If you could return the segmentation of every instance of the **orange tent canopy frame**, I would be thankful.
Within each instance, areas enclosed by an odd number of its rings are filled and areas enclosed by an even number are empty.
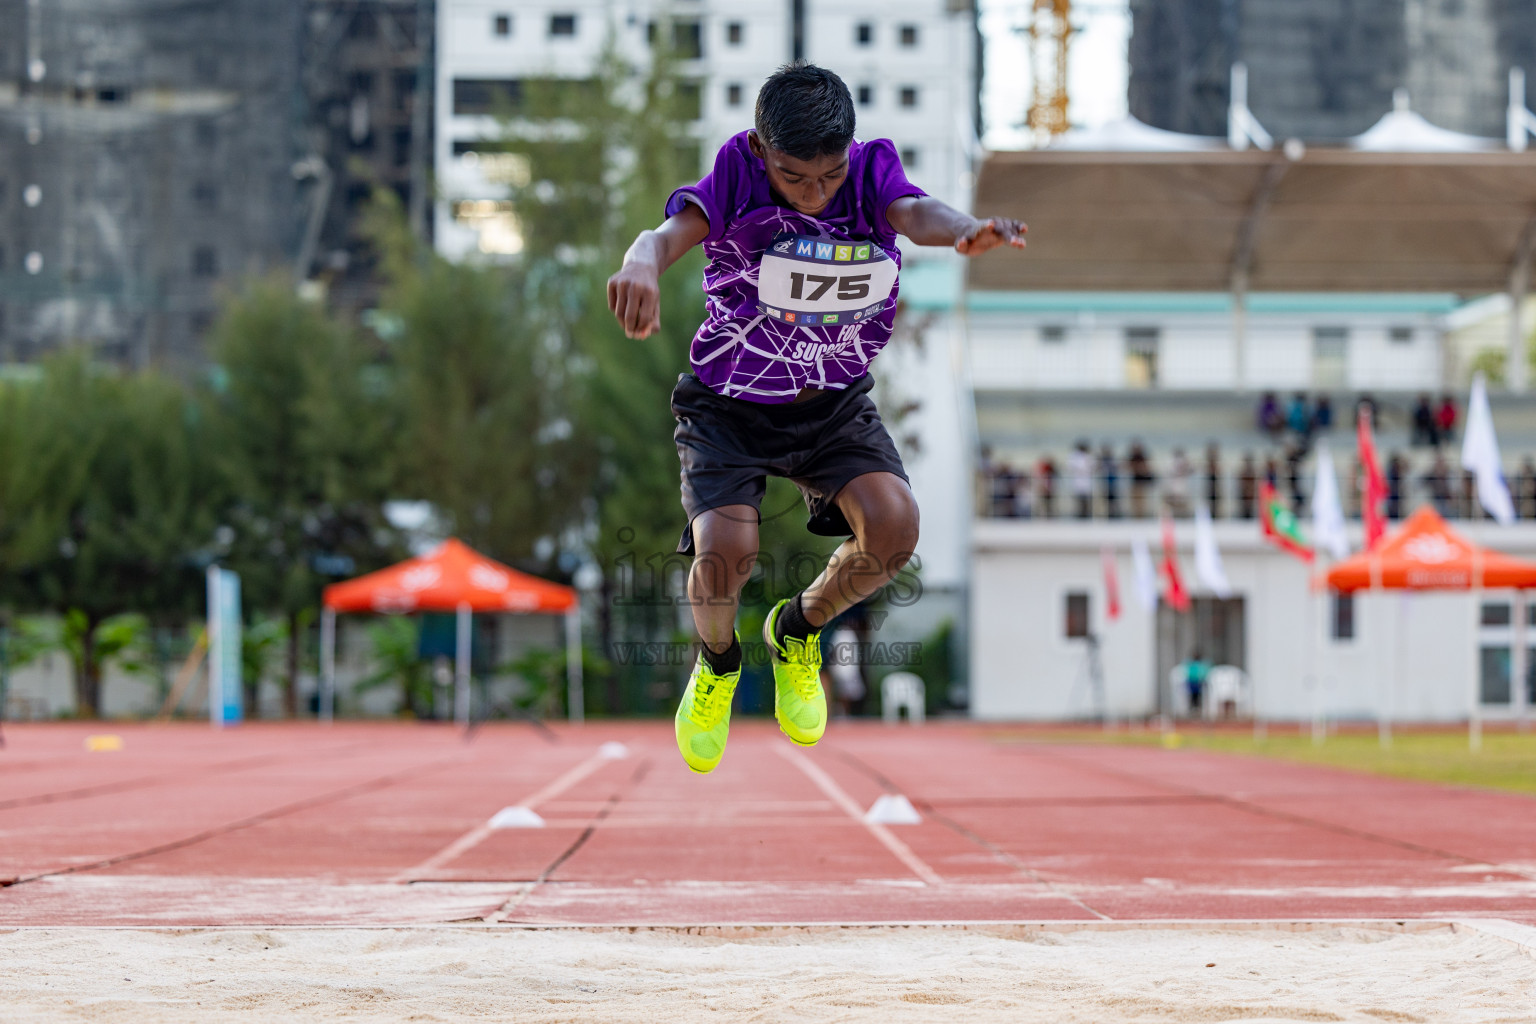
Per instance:
[[[521,572],[478,553],[459,540],[450,538],[427,554],[351,580],[327,586],[323,594],[324,607],[340,613],[406,614],[416,612],[455,612],[465,605],[474,613],[562,614],[578,606],[576,590]]]
[[[1326,575],[1326,586],[1342,593],[1366,590],[1431,590],[1526,589],[1536,587],[1536,564],[1475,545],[1452,529],[1431,506],[1419,507],[1395,534],[1391,535],[1374,551],[1360,553],[1337,564]]]

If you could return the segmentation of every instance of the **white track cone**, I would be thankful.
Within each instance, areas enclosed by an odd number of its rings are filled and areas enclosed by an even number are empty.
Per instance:
[[[544,819],[531,809],[520,805],[503,808],[490,819],[489,826],[494,829],[519,828],[541,828],[545,826]]]
[[[607,741],[600,746],[597,753],[599,757],[611,760],[618,760],[627,758],[630,753],[629,749],[622,743],[614,741]]]
[[[864,820],[869,823],[892,825],[908,825],[921,823],[922,819],[920,815],[905,796],[897,794],[887,794],[879,797],[865,815]]]

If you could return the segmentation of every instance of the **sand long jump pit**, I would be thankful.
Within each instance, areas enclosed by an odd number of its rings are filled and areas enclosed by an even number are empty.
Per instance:
[[[175,929],[23,928],[0,932],[0,1018],[8,1022],[127,1021],[480,1021],[554,1022],[705,1021],[1228,1022],[1536,1022],[1536,929],[1497,922],[1410,922],[1119,924],[553,928],[495,926]]]

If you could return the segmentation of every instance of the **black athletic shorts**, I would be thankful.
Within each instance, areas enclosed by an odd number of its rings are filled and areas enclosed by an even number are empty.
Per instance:
[[[908,480],[896,448],[868,394],[875,381],[868,373],[848,387],[794,403],[764,404],[721,396],[690,373],[681,374],[672,396],[672,409],[678,423],[674,433],[681,465],[681,499],[687,518],[677,551],[693,555],[692,520],[702,512],[727,505],[745,504],[757,509],[759,523],[767,476],[786,477],[800,488],[809,513],[808,531],[821,536],[851,536],[852,529],[833,499],[850,480],[870,472],[889,472]]]

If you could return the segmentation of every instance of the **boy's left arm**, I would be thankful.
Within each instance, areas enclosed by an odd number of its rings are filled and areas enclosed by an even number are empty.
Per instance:
[[[1004,244],[1020,250],[1025,247],[1024,234],[1028,228],[1020,221],[1004,218],[979,219],[961,212],[930,196],[904,196],[891,202],[887,208],[886,217],[892,228],[918,245],[953,245],[958,252],[971,257]]]

